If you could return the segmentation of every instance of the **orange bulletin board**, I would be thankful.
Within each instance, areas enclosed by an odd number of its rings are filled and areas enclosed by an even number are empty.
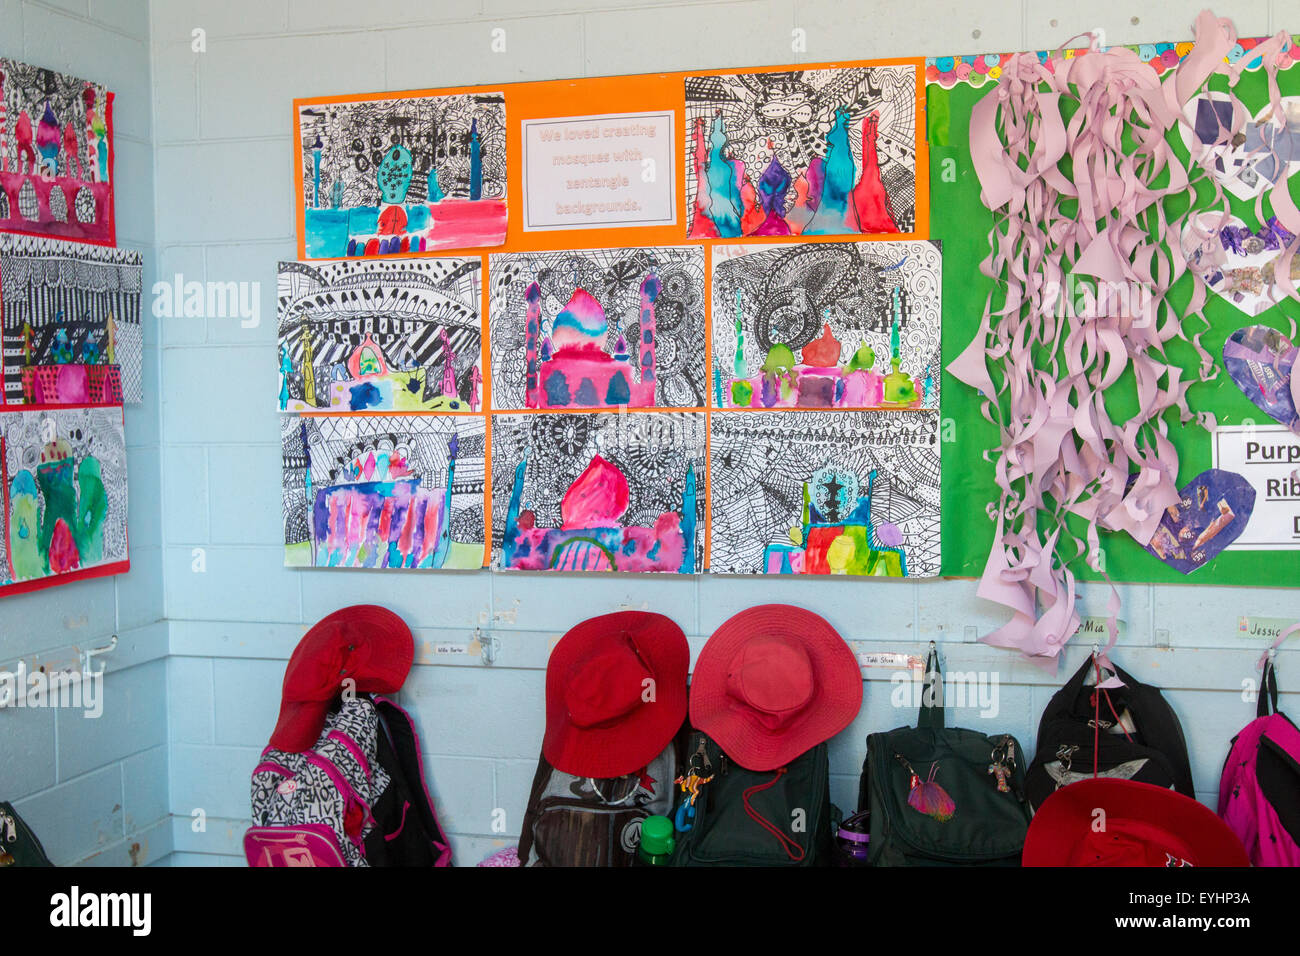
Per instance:
[[[770,67],[752,67],[533,82],[493,84],[408,91],[300,98],[293,102],[293,130],[298,258],[306,259],[305,196],[299,136],[299,109],[328,104],[458,94],[505,93],[508,222],[505,242],[499,246],[452,249],[444,248],[397,256],[483,256],[482,412],[440,413],[487,415],[488,428],[485,565],[490,563],[492,541],[491,414],[546,414],[546,409],[496,408],[492,402],[488,316],[489,290],[488,255],[501,252],[539,252],[648,246],[698,246],[704,248],[706,317],[705,370],[712,369],[711,248],[715,243],[803,243],[883,240],[900,241],[929,238],[929,185],[925,103],[925,63],[921,58],[832,62]],[[686,77],[868,67],[872,66],[911,66],[915,75],[915,225],[912,231],[878,236],[856,234],[687,239],[690,216],[687,206],[686,139],[689,134],[685,100]],[[524,230],[523,159],[523,121],[670,111],[674,117],[672,150],[676,222],[670,225]],[[709,566],[709,519],[711,509],[708,467],[703,473],[704,509],[704,570]],[[703,412],[707,436],[711,408],[654,408],[643,411]],[[618,410],[566,408],[564,414]]]

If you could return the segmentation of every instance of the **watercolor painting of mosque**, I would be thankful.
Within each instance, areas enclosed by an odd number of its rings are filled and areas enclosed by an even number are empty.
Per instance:
[[[112,123],[113,94],[100,85],[50,70],[0,57],[0,231],[54,237],[102,245],[115,245],[112,178],[113,164]]]
[[[346,418],[304,416],[284,419],[284,482],[286,565],[421,570],[480,568],[483,562],[484,423],[476,420],[410,416]]]
[[[501,245],[507,226],[505,98],[503,92],[378,98],[341,101],[320,98],[295,100],[300,150],[301,218],[299,233],[302,254],[307,259],[415,254],[441,249]]]
[[[713,246],[713,407],[747,409],[781,408],[912,410],[939,407],[941,252],[930,242],[857,242],[759,246]]]
[[[704,239],[750,236],[879,235],[912,233],[915,227],[917,70],[913,65],[773,72],[766,71],[686,77],[688,238]]]
[[[481,260],[477,258],[403,258],[379,260],[345,260],[327,263],[281,262],[278,269],[280,373],[279,407],[281,411],[417,411],[462,412],[480,410],[482,390]]]
[[[526,407],[547,409],[618,406],[647,407],[655,406],[655,302],[661,289],[659,278],[652,272],[640,282],[640,321],[634,355],[623,333],[618,336],[612,354],[604,350],[610,324],[599,301],[584,289],[579,287],[550,324],[550,334],[542,336],[541,286],[535,281],[526,290],[527,313],[525,331]]]

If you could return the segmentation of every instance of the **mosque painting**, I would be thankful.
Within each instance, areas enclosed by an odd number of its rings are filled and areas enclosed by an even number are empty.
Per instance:
[[[937,412],[778,411],[774,412],[719,411],[710,416],[711,537],[710,570],[717,573],[792,575],[845,575],[897,578],[939,574],[939,457]]]
[[[713,273],[713,407],[755,409],[789,408],[910,410],[939,407],[941,258],[939,247],[929,242],[848,242],[754,247],[715,245]]]
[[[696,532],[703,525],[703,415],[696,413],[596,413],[592,414],[495,416],[493,421],[494,515],[500,514],[494,568],[537,571],[698,573],[703,549]]]
[[[480,410],[482,402],[481,260],[477,258],[399,258],[380,260],[345,260],[331,263],[281,262],[278,274],[279,355],[280,375],[279,405],[280,411],[420,411],[463,412]]]
[[[591,408],[703,407],[704,403],[704,334],[703,253],[700,249],[650,248],[529,254],[501,254],[490,257],[490,320],[493,360],[493,407],[501,409],[561,410]]]
[[[730,238],[746,236],[881,235],[914,233],[916,217],[916,112],[919,95],[917,69],[912,65],[750,72],[685,78],[688,238]]]
[[[0,235],[0,343],[3,353],[3,402],[10,405],[69,405],[135,403],[142,401],[142,329],[141,325],[142,267],[139,252],[98,247],[35,236]]]
[[[312,99],[294,101],[298,125],[302,218],[299,235],[303,255],[307,259],[417,254],[442,249],[501,245],[507,231],[505,94],[491,93],[381,97],[348,101]]]
[[[0,590],[28,590],[56,583],[71,576],[124,571],[128,568],[126,522],[127,495],[125,446],[120,408],[83,408],[0,413],[0,473],[3,477],[3,533],[0,537]]]
[[[113,164],[112,125],[113,94],[100,85],[57,72],[10,59],[0,58],[0,231],[55,237],[109,246],[115,243],[112,178]]]
[[[303,566],[417,570],[476,569],[484,564],[485,424],[478,418],[391,416],[330,417],[300,416],[284,419],[283,427],[286,566]]]

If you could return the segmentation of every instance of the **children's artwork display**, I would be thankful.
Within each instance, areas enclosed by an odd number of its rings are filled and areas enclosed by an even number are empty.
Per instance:
[[[688,237],[704,239],[749,236],[911,234],[916,227],[916,129],[919,71],[915,65],[879,65],[838,68],[743,72],[685,77]]]
[[[845,574],[890,577],[926,577],[940,574],[940,451],[937,413],[793,411],[714,412],[710,426],[710,571],[717,573],[752,574]]]
[[[4,404],[11,405],[68,405],[138,403],[142,400],[142,262],[139,252],[90,246],[39,237],[0,235],[0,345],[3,351]]]
[[[493,568],[502,570],[655,572],[692,574],[702,570],[704,509],[705,414],[696,412],[494,414],[492,422]]]
[[[282,418],[283,484],[285,559],[286,566],[367,568],[415,570],[480,569],[485,557],[486,428],[482,416],[436,415],[297,415]]]
[[[506,234],[506,107],[504,93],[490,92],[441,95],[383,95],[295,100],[299,152],[299,257],[308,259],[419,253],[433,250],[500,245]]]
[[[319,263],[280,262],[278,276],[280,378],[279,407],[281,411],[476,411],[480,409],[482,377],[482,266],[479,258],[410,258]]]
[[[493,409],[574,409],[623,406],[634,407],[700,408],[706,404],[704,254],[701,248],[669,247],[493,254],[489,258]]]
[[[3,494],[3,533],[0,537],[0,593],[38,589],[78,578],[125,572],[129,569],[127,529],[127,465],[121,406],[68,408],[0,412],[0,490]]]
[[[100,85],[65,74],[0,57],[0,231],[40,235],[110,246],[115,244],[113,193],[113,94]]]
[[[939,401],[941,290],[941,254],[937,243],[881,241],[732,246],[713,245],[712,304],[713,406],[720,408],[937,408]]]

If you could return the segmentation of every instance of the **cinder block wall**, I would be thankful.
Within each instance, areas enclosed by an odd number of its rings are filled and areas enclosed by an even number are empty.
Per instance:
[[[974,582],[792,581],[468,574],[413,575],[285,570],[281,565],[279,447],[275,395],[275,262],[294,257],[292,99],[296,96],[902,55],[938,55],[1055,47],[1074,34],[1100,25],[1110,43],[1188,39],[1202,0],[1147,4],[1097,2],[847,4],[839,0],[756,0],[654,3],[634,0],[468,0],[462,3],[334,0],[156,0],[151,7],[159,275],[211,281],[260,282],[260,325],[245,329],[238,318],[162,319],[162,559],[171,656],[168,662],[171,809],[176,863],[239,863],[251,768],[274,723],[285,660],[305,627],[339,606],[360,602],[386,603],[418,628],[425,655],[401,696],[420,721],[431,782],[462,863],[472,863],[517,833],[543,731],[543,668],[552,641],[581,618],[622,608],[656,609],[678,620],[698,648],[715,627],[738,609],[769,600],[802,604],[826,616],[847,638],[877,650],[919,653],[930,639],[942,642],[948,669],[996,674],[1001,687],[996,717],[967,706],[949,719],[1013,732],[1029,748],[1053,678],[974,641],[1003,621],[998,611],[976,599]],[[1240,696],[1258,650],[1236,634],[1240,615],[1300,618],[1300,593],[1279,590],[1124,587],[1124,646],[1115,657],[1129,670],[1167,688],[1189,735],[1198,790],[1211,802],[1228,739],[1254,711]],[[866,732],[914,720],[911,706],[897,707],[887,671],[872,671],[862,715],[833,744],[834,799],[852,808]],[[1237,1],[1218,5],[1244,35],[1265,35],[1296,11],[1293,4]],[[464,656],[431,661],[433,642],[468,642],[477,631],[500,642],[495,665]],[[1090,614],[1102,615],[1109,592],[1089,585],[1083,599]],[[492,832],[493,809],[506,810],[507,834]],[[506,51],[491,50],[494,29],[505,29]],[[794,28],[806,30],[806,48],[792,50]],[[1066,663],[1077,667],[1084,645]]]
[[[103,716],[87,720],[78,709],[0,710],[0,799],[11,800],[40,836],[56,864],[140,865],[166,858],[171,848],[167,771],[166,676],[167,633],[163,618],[158,327],[146,311],[144,318],[144,405],[128,407],[126,421],[130,499],[128,519],[132,568],[129,574],[86,581],[28,594],[0,598],[0,668],[11,669],[18,659],[49,652],[62,661],[66,647],[102,647],[114,633],[120,635],[119,649],[104,658]],[[142,251],[146,289],[156,274],[150,26],[148,0],[0,0],[0,55],[103,82],[114,92],[115,182],[118,245]]]

